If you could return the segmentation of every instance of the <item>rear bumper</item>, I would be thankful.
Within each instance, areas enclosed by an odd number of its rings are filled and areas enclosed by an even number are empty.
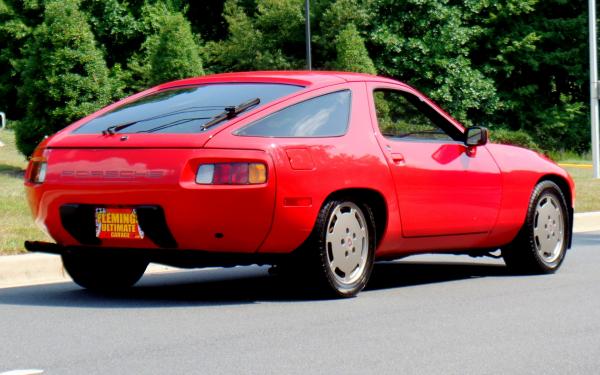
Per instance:
[[[55,243],[32,241],[26,241],[24,245],[27,250],[31,252],[37,252],[60,255],[77,253],[82,254],[96,254],[101,253],[109,257],[114,256],[116,260],[120,256],[128,256],[141,257],[152,263],[158,263],[183,268],[222,267],[227,267],[241,265],[270,265],[280,263],[290,258],[291,254],[271,254],[257,253],[253,254],[243,253],[218,253],[200,250],[164,249],[159,248],[155,249],[121,248],[98,247],[88,246],[62,246]]]

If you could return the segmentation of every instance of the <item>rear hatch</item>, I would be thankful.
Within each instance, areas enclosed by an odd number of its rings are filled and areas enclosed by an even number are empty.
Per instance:
[[[60,245],[96,245],[114,247],[194,249],[212,251],[255,252],[270,230],[275,200],[275,176],[273,162],[267,153],[259,150],[205,149],[204,144],[224,125],[234,118],[228,114],[241,104],[252,102],[252,106],[237,114],[240,120],[260,106],[301,89],[297,86],[277,84],[225,84],[180,87],[156,92],[109,108],[87,118],[58,134],[47,143],[45,155],[48,165],[44,184],[28,186],[28,193],[38,221],[42,222]],[[216,163],[262,163],[266,168],[267,182],[258,184],[196,184],[196,175],[201,165]],[[113,210],[117,212],[137,211],[144,238],[98,238],[98,210]],[[213,121],[225,113],[223,121]],[[204,126],[212,120],[212,125],[203,130]]]
[[[303,87],[294,85],[269,83],[222,83],[214,84],[177,86],[159,90],[153,89],[133,96],[99,111],[75,123],[54,137],[48,147],[56,148],[119,148],[202,147],[215,131],[235,118],[240,119],[264,106],[301,90]]]

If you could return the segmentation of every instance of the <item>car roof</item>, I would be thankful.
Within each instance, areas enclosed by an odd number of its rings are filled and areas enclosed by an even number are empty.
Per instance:
[[[277,83],[297,85],[314,88],[347,82],[379,82],[405,85],[402,83],[391,79],[368,74],[359,73],[328,71],[254,71],[252,72],[246,72],[224,73],[191,78],[170,82],[161,85],[157,88],[162,89],[185,85],[189,85],[213,83],[222,83],[226,82],[233,83]]]

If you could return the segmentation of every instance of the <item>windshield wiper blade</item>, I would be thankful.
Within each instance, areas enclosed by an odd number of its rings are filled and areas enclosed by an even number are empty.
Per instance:
[[[231,119],[235,117],[239,114],[254,106],[258,105],[260,102],[260,98],[255,98],[247,101],[236,106],[225,107],[225,110],[221,113],[215,116],[201,127],[201,131],[205,131],[205,130],[226,120]]]

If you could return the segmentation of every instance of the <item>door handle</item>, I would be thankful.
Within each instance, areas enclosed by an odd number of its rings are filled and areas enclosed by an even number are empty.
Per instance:
[[[405,165],[405,159],[402,153],[392,153],[392,159],[395,165]]]

